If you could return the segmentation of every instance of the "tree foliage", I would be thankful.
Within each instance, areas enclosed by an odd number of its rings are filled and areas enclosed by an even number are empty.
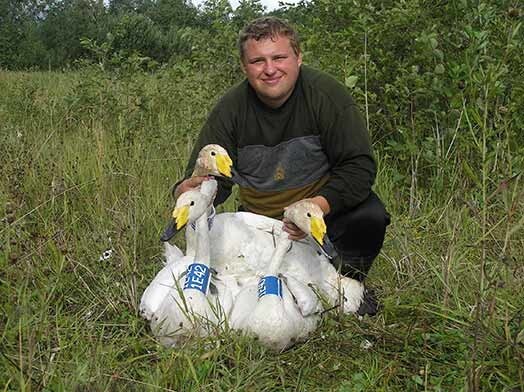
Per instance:
[[[346,84],[365,111],[366,119],[374,141],[385,142],[384,152],[401,163],[423,181],[446,164],[444,152],[457,147],[462,138],[469,138],[473,131],[466,132],[466,106],[489,109],[488,123],[503,116],[520,130],[524,121],[522,113],[524,87],[522,81],[524,35],[522,27],[522,11],[511,1],[462,0],[453,2],[420,0],[370,2],[362,0],[309,0],[293,5],[284,3],[273,13],[294,22],[301,35],[305,61],[330,73]],[[227,0],[206,0],[197,8],[189,0],[112,0],[107,3],[101,0],[0,0],[0,66],[10,69],[61,68],[93,61],[106,70],[139,68],[151,70],[160,64],[190,68],[194,72],[217,74],[216,82],[221,88],[239,80],[240,73],[235,42],[238,32],[247,21],[267,13],[259,0],[243,0],[234,11]],[[478,160],[474,152],[465,150],[461,153],[471,162]],[[515,135],[515,143],[524,144],[524,131]],[[500,136],[495,132],[491,137],[493,142]]]

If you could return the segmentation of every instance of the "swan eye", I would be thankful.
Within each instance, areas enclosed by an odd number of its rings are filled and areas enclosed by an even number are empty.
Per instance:
[[[311,213],[308,212],[307,215],[308,219],[309,218],[311,217]]]
[[[190,202],[190,206],[192,206],[196,203],[193,201],[192,201]]]
[[[215,156],[216,154],[215,150],[214,152],[213,150],[211,153],[211,156]]]

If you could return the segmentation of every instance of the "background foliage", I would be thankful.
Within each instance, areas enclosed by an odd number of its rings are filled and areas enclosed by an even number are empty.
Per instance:
[[[324,316],[321,327],[308,342],[279,355],[268,353],[255,342],[226,331],[217,339],[189,343],[173,351],[159,347],[136,312],[139,297],[162,263],[158,237],[172,204],[168,188],[179,178],[196,135],[212,106],[226,89],[241,79],[235,45],[236,35],[245,22],[266,12],[257,0],[246,0],[234,11],[226,0],[208,0],[200,9],[185,0],[46,0],[0,0],[0,165],[3,174],[0,185],[0,384],[7,390],[119,390],[125,388],[187,390],[327,390],[344,391],[467,390],[522,391],[524,383],[524,251],[523,230],[524,106],[522,10],[515,1],[380,1],[313,0],[273,11],[293,22],[301,33],[305,62],[331,73],[349,88],[365,114],[380,169],[375,187],[394,217],[382,252],[368,281],[377,287],[384,308],[378,317],[360,320],[331,311]],[[107,261],[99,257],[108,249],[113,250]],[[235,199],[223,208],[233,209]]]

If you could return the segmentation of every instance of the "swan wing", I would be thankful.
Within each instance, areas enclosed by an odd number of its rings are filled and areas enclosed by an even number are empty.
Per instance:
[[[285,276],[284,279],[287,287],[290,293],[294,299],[302,316],[305,317],[310,315],[321,311],[322,307],[320,302],[313,290],[308,285],[292,276]]]
[[[182,277],[187,268],[187,265],[191,262],[189,258],[182,257],[182,258],[171,261],[162,268],[148,286],[142,295],[139,308],[140,309],[140,313],[145,319],[150,320],[157,312],[165,298],[175,286],[175,282]]]

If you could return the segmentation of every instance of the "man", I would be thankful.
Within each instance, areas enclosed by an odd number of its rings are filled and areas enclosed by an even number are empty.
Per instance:
[[[273,17],[264,17],[255,20],[246,26],[239,35],[240,65],[247,79],[230,89],[214,108],[202,130],[192,153],[185,177],[190,175],[199,150],[206,144],[214,143],[222,145],[230,154],[237,172],[233,179],[239,186],[242,209],[277,218],[281,217],[285,206],[308,197],[324,211],[329,236],[339,254],[333,263],[345,275],[363,281],[382,246],[389,217],[379,199],[371,190],[376,172],[367,131],[361,115],[346,88],[332,77],[302,64],[302,56],[297,35],[293,28],[283,20]],[[196,177],[183,180],[176,185],[175,196],[199,185],[204,177]],[[369,291],[359,313],[375,314],[377,305],[373,296]],[[216,201],[219,205],[230,195],[232,184],[221,181]],[[305,234],[290,222],[283,222],[291,239],[301,239]]]

